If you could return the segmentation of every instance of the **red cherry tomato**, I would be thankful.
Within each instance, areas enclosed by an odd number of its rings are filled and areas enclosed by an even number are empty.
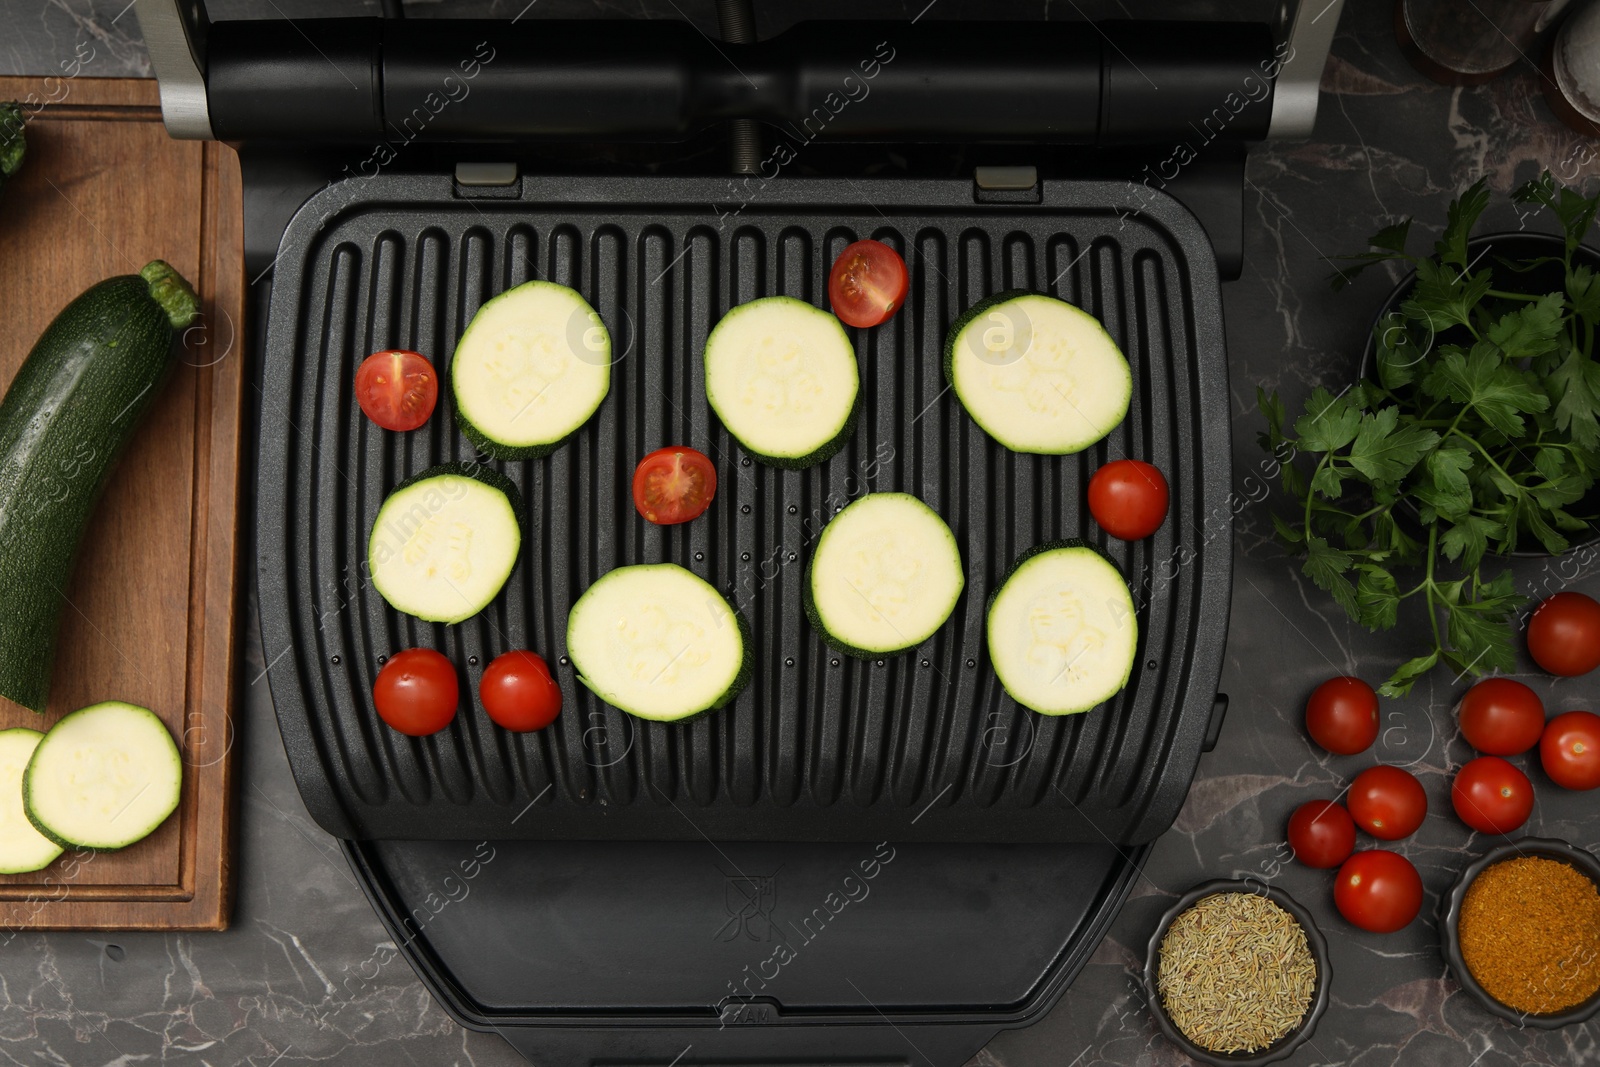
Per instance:
[[[1167,483],[1159,468],[1139,460],[1123,459],[1104,464],[1092,477],[1087,490],[1089,508],[1096,522],[1112,535],[1125,540],[1138,540],[1151,536],[1161,525],[1168,511],[1169,492]]]
[[[1570,790],[1586,790],[1600,787],[1600,716],[1586,711],[1570,711],[1551,719],[1545,729],[1540,746],[1540,758],[1546,773],[1557,784]]]
[[[1427,814],[1427,801],[1425,791],[1417,778],[1405,770],[1391,766],[1379,765],[1361,772],[1352,782],[1347,799],[1349,811],[1356,824],[1373,836],[1383,840],[1397,840],[1413,834],[1422,824]]]
[[[893,249],[876,240],[861,240],[848,245],[835,261],[829,275],[828,290],[831,307],[838,318],[849,326],[870,327],[886,321],[904,303],[909,287],[909,275],[903,259]]]
[[[538,730],[547,726],[557,718],[563,703],[562,693],[542,657],[530,651],[512,650],[497,656],[485,669],[479,685],[480,700],[491,720],[508,730],[522,732]]]
[[[1498,677],[1483,680],[1471,687],[1463,698],[1458,713],[1462,734],[1472,747],[1482,753],[1499,756],[1515,755],[1527,751],[1539,742],[1545,726],[1545,714],[1542,702],[1536,693],[1526,685],[1511,679]]]
[[[1352,853],[1356,838],[1355,824],[1348,811],[1336,802],[1314,799],[1299,806],[1289,820],[1287,831],[1288,842],[1297,860],[1310,867],[1322,869],[1336,867],[1345,861]]]
[[[1313,740],[1330,752],[1347,755],[1362,752],[1373,744],[1379,733],[1378,697],[1372,687],[1357,677],[1342,676],[1325,681],[1313,693],[1306,707],[1306,727]]]
[[[430,362],[417,352],[392,350],[377,353],[366,358],[357,370],[355,392],[359,405],[367,417],[382,428],[394,431],[410,431],[423,425],[433,413],[438,393],[438,378]]]
[[[412,648],[395,654],[382,667],[373,685],[373,698],[378,713],[388,725],[402,733],[413,736],[426,736],[437,732],[449,724],[456,714],[459,698],[458,680],[454,667],[446,657],[431,648]]]
[[[1360,928],[1374,933],[1388,933],[1400,930],[1416,918],[1420,911],[1423,898],[1422,881],[1414,866],[1404,857],[1386,850],[1364,850],[1354,854],[1342,865],[1336,877],[1334,892],[1336,906],[1345,919]]]
[[[1468,762],[1456,774],[1451,790],[1452,803],[1459,818],[1471,828],[1484,833],[1507,834],[1523,825],[1531,813],[1534,801],[1532,783],[1521,770],[1498,756],[1482,756]]]
[[[1527,639],[1530,653],[1539,666],[1552,674],[1571,677],[1586,674],[1600,665],[1600,603],[1581,593],[1561,591],[1540,604],[1529,621]]]
[[[670,525],[691,521],[707,509],[716,492],[717,478],[715,467],[707,457],[694,449],[682,446],[669,446],[650,453],[639,462],[634,475],[632,490],[635,507],[644,518],[657,525]]]

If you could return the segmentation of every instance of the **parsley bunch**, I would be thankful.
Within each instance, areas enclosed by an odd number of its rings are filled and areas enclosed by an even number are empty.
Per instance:
[[[1372,263],[1403,259],[1415,266],[1416,283],[1408,298],[1375,326],[1375,362],[1367,377],[1339,395],[1317,387],[1289,429],[1280,397],[1257,390],[1267,426],[1260,443],[1278,456],[1299,453],[1312,467],[1282,464],[1282,484],[1298,505],[1291,517],[1271,516],[1278,535],[1304,557],[1303,572],[1371,631],[1395,628],[1402,600],[1423,597],[1431,626],[1432,650],[1401,665],[1379,692],[1400,697],[1441,660],[1461,674],[1514,669],[1513,616],[1523,604],[1508,569],[1486,579],[1481,566],[1486,553],[1508,554],[1531,538],[1553,555],[1568,549],[1567,534],[1591,528],[1581,506],[1600,474],[1600,369],[1593,355],[1596,324],[1600,319],[1600,277],[1573,257],[1596,215],[1600,200],[1560,187],[1546,174],[1513,192],[1513,200],[1554,213],[1564,234],[1563,256],[1500,262],[1503,277],[1560,262],[1565,280],[1560,292],[1526,292],[1493,288],[1493,270],[1468,258],[1468,235],[1490,200],[1482,179],[1454,200],[1432,256],[1415,257],[1405,250],[1411,219],[1388,227],[1371,238],[1372,251],[1349,257],[1333,281],[1336,290]]]

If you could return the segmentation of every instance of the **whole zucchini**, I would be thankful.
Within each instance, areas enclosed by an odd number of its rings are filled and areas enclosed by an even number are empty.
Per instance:
[[[198,305],[192,288],[167,264],[157,259],[138,274],[115,277],[96,284],[70,303],[41,335],[0,402],[0,695],[41,713],[46,706],[58,626],[76,550],[110,470],[174,364],[174,332],[192,322]]]

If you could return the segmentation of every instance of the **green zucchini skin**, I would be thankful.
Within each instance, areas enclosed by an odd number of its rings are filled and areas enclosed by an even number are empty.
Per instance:
[[[480,452],[498,460],[511,461],[542,459],[554,453],[575,438],[584,427],[580,426],[559,440],[552,443],[520,446],[507,445],[493,439],[482,432],[457,407],[456,412],[457,425],[470,443]]]
[[[521,495],[514,483],[503,473],[480,462],[468,461],[452,461],[434,465],[397,483],[385,496],[390,496],[418,483],[435,477],[453,475],[471,478],[483,484],[501,491],[510,501],[513,510],[521,520],[524,516]]]
[[[20,171],[26,155],[25,118],[22,108],[17,101],[0,103],[0,190]]]
[[[111,469],[174,366],[174,331],[193,320],[197,300],[186,282],[164,263],[155,260],[139,275],[118,276],[96,284],[70,303],[42,333],[0,402],[0,694],[39,713],[46,707],[59,618],[77,549]]]

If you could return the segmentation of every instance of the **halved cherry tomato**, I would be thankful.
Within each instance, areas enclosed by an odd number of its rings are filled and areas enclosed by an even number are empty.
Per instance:
[[[886,321],[904,303],[909,287],[909,275],[904,261],[893,249],[876,240],[861,240],[848,245],[835,261],[829,275],[828,290],[831,307],[837,317],[846,324],[858,327],[871,327]]]
[[[1536,693],[1526,685],[1512,679],[1497,677],[1483,680],[1471,687],[1462,699],[1458,714],[1462,734],[1473,748],[1488,755],[1507,756],[1526,752],[1539,742],[1545,726],[1544,706]]]
[[[682,446],[669,446],[650,453],[637,466],[632,485],[633,499],[639,514],[656,525],[670,525],[690,521],[705,512],[715,495],[717,484],[716,468],[707,457],[694,449]]]
[[[403,350],[390,350],[371,355],[362,362],[356,375],[355,392],[359,405],[367,417],[382,428],[393,431],[408,431],[422,426],[433,412],[438,397],[438,378],[430,362],[419,353]]]
[[[1334,802],[1314,799],[1299,806],[1288,821],[1287,840],[1297,860],[1312,868],[1330,868],[1338,866],[1352,854],[1356,838],[1356,829],[1352,817],[1344,807]]]
[[[1569,790],[1586,790],[1600,787],[1600,716],[1586,711],[1570,711],[1557,716],[1547,723],[1540,745],[1541,762],[1547,774],[1557,784]]]
[[[1528,623],[1527,640],[1530,653],[1539,666],[1552,674],[1571,677],[1588,673],[1600,665],[1600,602],[1581,593],[1568,591],[1555,594],[1540,604]]]
[[[1330,752],[1346,755],[1359,753],[1372,745],[1379,734],[1378,698],[1372,687],[1361,679],[1349,676],[1339,676],[1322,683],[1313,693],[1307,704],[1305,718],[1307,730],[1314,741]]]
[[[1420,828],[1427,814],[1427,799],[1424,789],[1416,777],[1404,770],[1393,766],[1378,765],[1361,772],[1352,782],[1346,802],[1354,822],[1374,837],[1384,840],[1397,840],[1408,836]]]
[[[396,653],[381,667],[373,686],[374,704],[381,718],[395,730],[411,736],[426,736],[442,730],[455,716],[459,700],[459,690],[456,672],[450,661],[438,651],[425,648],[413,648]]]
[[[1089,508],[1096,522],[1109,533],[1124,540],[1139,540],[1150,536],[1160,527],[1168,511],[1169,493],[1167,482],[1159,469],[1148,463],[1132,459],[1120,459],[1103,465],[1092,477],[1087,490]]]
[[[538,730],[547,726],[557,718],[563,703],[561,690],[553,678],[544,659],[531,651],[513,650],[499,655],[485,668],[479,687],[480,700],[491,720],[510,731],[521,732]]]
[[[1531,813],[1534,801],[1532,784],[1526,775],[1514,765],[1497,756],[1482,756],[1468,762],[1457,773],[1452,784],[1452,803],[1458,816],[1470,827],[1484,833],[1507,834],[1523,825]]]
[[[1423,898],[1423,884],[1413,864],[1403,856],[1384,850],[1366,850],[1355,853],[1342,865],[1336,877],[1334,895],[1336,906],[1345,919],[1360,928],[1377,933],[1390,933],[1405,927],[1419,915]]]

